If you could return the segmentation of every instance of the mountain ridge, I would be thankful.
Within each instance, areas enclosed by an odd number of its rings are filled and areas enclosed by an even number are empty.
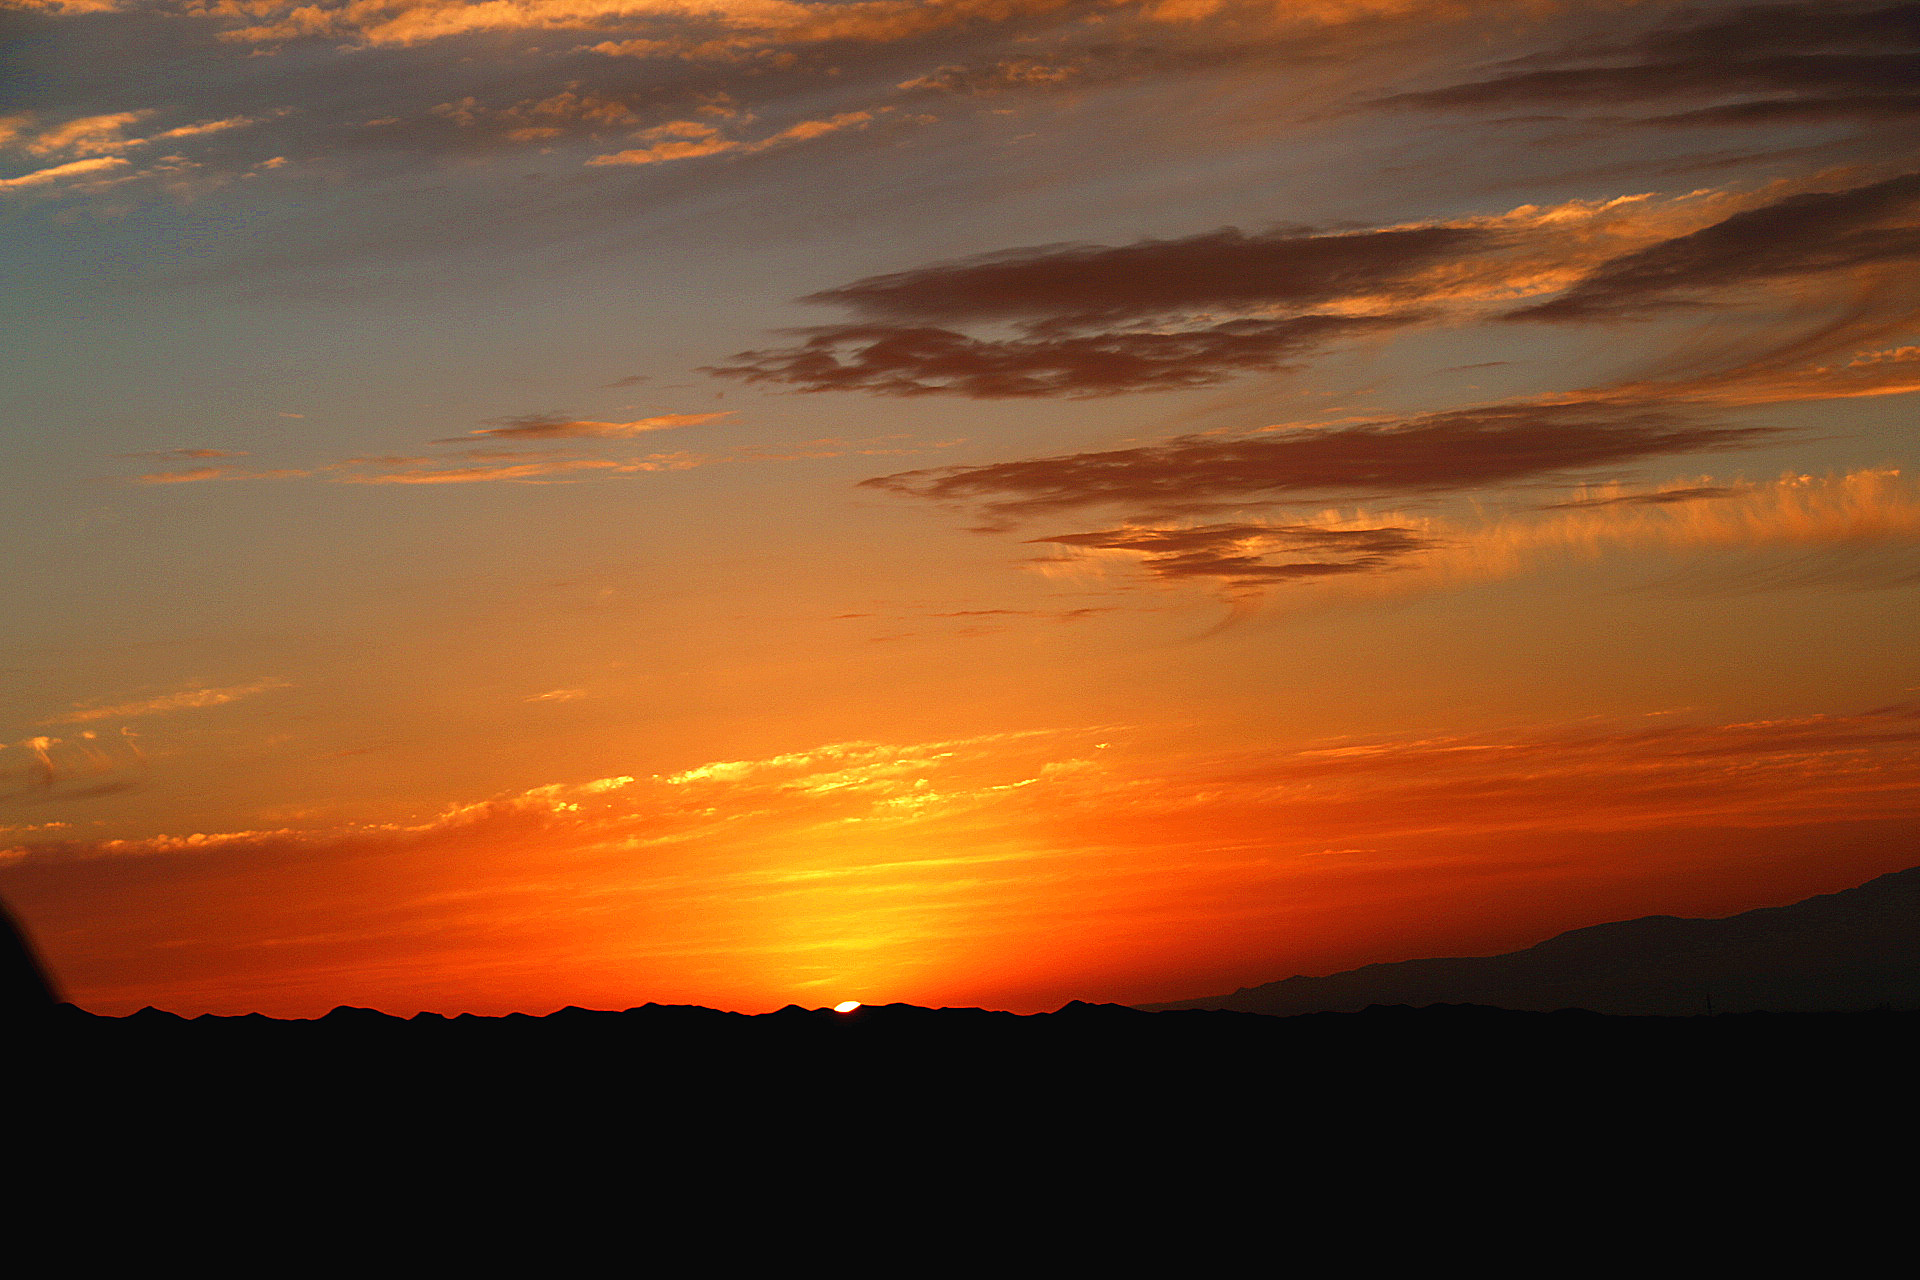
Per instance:
[[[1680,1015],[1707,1012],[1839,1012],[1877,1008],[1920,1009],[1920,867],[1913,866],[1844,890],[1715,919],[1654,915],[1570,929],[1527,948],[1491,956],[1427,958],[1378,963],[1323,976],[1299,975],[1218,995],[1136,1006],[1151,1011],[1205,1009],[1281,1015],[1357,1011],[1373,1004],[1480,1004],[1519,1010],[1585,1009],[1614,1015]]]

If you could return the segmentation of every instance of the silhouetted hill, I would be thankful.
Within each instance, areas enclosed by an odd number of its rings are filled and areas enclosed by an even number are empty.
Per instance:
[[[1582,1009],[1619,1015],[1687,1015],[1712,1012],[1834,1012],[1880,1008],[1920,1010],[1920,867],[1879,877],[1857,888],[1715,920],[1656,916],[1592,926],[1564,933],[1525,950],[1490,957],[1427,959],[1377,964],[1327,976],[1298,976],[1218,996],[1147,1006],[1151,1010],[1227,1010],[1274,1015],[1357,1010],[1376,1004],[1472,1003],[1514,1010]]]
[[[1753,1170],[1879,1167],[1843,1143],[1903,1150],[1920,1013],[1758,1014],[1667,1018],[1519,1012],[1472,1006],[1386,1007],[1284,1018],[1218,1011],[1154,1012],[1076,1002],[1046,1015],[888,1005],[843,1014],[794,1007],[756,1016],[686,1006],[493,1017],[388,1014],[344,1007],[319,1018],[94,1016],[69,1005],[6,1025],[20,1110],[55,1131],[31,1159],[43,1182],[63,1190],[116,1177],[145,1197],[156,1183],[192,1190],[232,1184],[282,1207],[337,1193],[354,1210],[447,1224],[467,1205],[477,1241],[525,1212],[499,1185],[572,1179],[566,1212],[626,1224],[639,1205],[659,1239],[690,1229],[672,1195],[737,1218],[747,1193],[781,1204],[815,1196],[815,1235],[837,1236],[838,1215],[905,1223],[924,1238],[951,1194],[981,1193],[1000,1215],[1071,1211],[1076,1232],[1090,1219],[1071,1197],[1142,1219],[1163,1208],[1163,1183],[1254,1214],[1329,1186],[1379,1231],[1386,1184],[1423,1205],[1443,1186],[1480,1188],[1480,1211],[1513,1209],[1502,1179],[1578,1198],[1578,1176],[1601,1176],[1641,1197],[1697,1206],[1698,1186]],[[782,1248],[840,1258],[844,1242],[789,1236]],[[1303,1234],[1325,1223],[1290,1207]],[[1107,1228],[1131,1244],[1131,1218]],[[760,1229],[744,1219],[727,1224],[735,1235]]]

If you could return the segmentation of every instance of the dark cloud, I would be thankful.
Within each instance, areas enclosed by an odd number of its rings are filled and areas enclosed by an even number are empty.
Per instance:
[[[803,301],[847,307],[872,322],[811,328],[798,346],[745,352],[708,372],[809,390],[855,390],[902,396],[949,394],[980,398],[1087,396],[1205,386],[1244,372],[1272,370],[1325,343],[1412,323],[1419,275],[1506,242],[1509,237],[1484,227],[1432,226],[1332,233],[1289,227],[1251,234],[1232,228],[1179,239],[1150,239],[1119,246],[1066,244],[1025,248],[867,278],[807,296]],[[1014,323],[1021,336],[976,336],[932,323]],[[1311,314],[1337,303],[1371,314]]]
[[[1596,105],[1613,112],[1653,98],[1749,99],[1702,111],[1657,117],[1653,124],[1777,123],[1783,120],[1852,119],[1869,122],[1910,115],[1914,84],[1920,81],[1920,3],[1881,5],[1802,0],[1798,3],[1749,6],[1667,27],[1625,46],[1571,49],[1543,60],[1550,65],[1511,68],[1499,76],[1386,99],[1389,103],[1433,108],[1510,109]]]
[[[1909,263],[1920,256],[1920,228],[1913,220],[1920,207],[1920,173],[1911,173],[1837,192],[1802,193],[1731,216],[1716,224],[1608,261],[1554,299],[1512,313],[1515,317],[1552,320],[1585,320],[1700,304],[1704,296],[1732,286]]]
[[[739,353],[730,365],[705,368],[704,372],[762,383],[786,383],[804,391],[854,390],[894,396],[955,395],[978,398],[1084,397],[1207,386],[1241,373],[1276,369],[1325,343],[1412,323],[1414,316],[1309,316],[1273,320],[1243,319],[1173,332],[1128,331],[986,340],[943,328],[897,325],[844,325],[802,331],[810,335],[798,346]]]
[[[1392,567],[1396,560],[1434,545],[1431,539],[1410,529],[1395,527],[1335,529],[1311,525],[1215,524],[1184,528],[1124,528],[1093,532],[1056,535],[1031,541],[1080,548],[1131,552],[1143,556],[1142,566],[1153,576],[1165,580],[1211,579],[1233,587],[1256,588],[1290,582],[1381,571]]]
[[[1749,491],[1743,486],[1697,486],[1581,499],[1545,505],[1542,509],[1554,510],[1617,506],[1654,505],[1668,505],[1739,496]]]
[[[984,96],[1009,91],[1069,87],[1085,78],[1085,67],[1069,63],[1049,63],[1026,59],[1011,59],[980,66],[945,65],[927,74],[902,83],[897,87],[906,91],[923,91],[970,96]]]
[[[440,439],[433,442],[471,444],[475,438],[512,440],[581,439],[624,439],[655,431],[706,424],[731,416],[732,410],[702,413],[657,415],[625,422],[613,422],[582,419],[560,413],[535,413],[493,420],[502,425],[470,431],[467,436]]]
[[[862,481],[865,486],[939,501],[978,503],[1006,518],[1109,504],[1152,513],[1191,512],[1220,504],[1319,495],[1374,496],[1472,489],[1603,467],[1616,467],[1651,457],[1741,446],[1770,433],[1764,428],[1719,428],[1671,412],[1617,405],[1488,406],[1357,426],[1295,429],[1241,438],[1183,437],[1146,447],[901,473]]]
[[[1897,121],[1920,115],[1920,94],[1895,94],[1891,93],[1746,101],[1647,118],[1641,124],[1677,127],[1724,125],[1734,126],[1811,124],[1838,121]]]
[[[932,321],[1015,320],[1081,325],[1218,308],[1316,307],[1347,298],[1405,292],[1414,276],[1438,263],[1494,245],[1498,235],[1482,228],[1436,226],[1326,234],[1294,227],[1247,235],[1234,227],[1181,239],[1149,239],[1122,246],[1054,245],[1008,251],[866,279],[807,296],[804,301],[842,305],[875,319]]]

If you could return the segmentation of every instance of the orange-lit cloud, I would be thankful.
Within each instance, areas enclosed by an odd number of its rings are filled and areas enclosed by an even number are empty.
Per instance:
[[[278,678],[268,678],[240,685],[221,687],[196,687],[143,699],[100,706],[84,706],[43,721],[47,725],[87,723],[110,719],[132,719],[160,713],[220,706],[264,692],[288,687],[289,682]]]
[[[645,32],[636,38],[601,42],[594,51],[617,56],[732,60],[769,51],[820,44],[890,44],[985,30],[1030,35],[1079,22],[1097,32],[1130,17],[1146,28],[1176,29],[1216,25],[1249,35],[1296,38],[1341,23],[1442,20],[1481,14],[1510,21],[1563,6],[1532,0],[1299,0],[1279,6],[1270,0],[848,0],[810,5],[789,0],[486,0],[354,0],[332,3],[214,1],[197,6],[195,12],[237,22],[222,37],[252,43],[313,37],[346,37],[370,44],[413,44],[481,32],[579,30]]]
[[[830,436],[787,444],[737,445],[719,453],[661,452],[622,458],[578,457],[559,450],[471,447],[438,457],[399,455],[365,455],[310,467],[256,470],[226,465],[207,465],[139,475],[134,482],[147,485],[175,485],[222,481],[309,480],[342,484],[425,486],[506,482],[542,484],[681,471],[725,463],[783,462],[846,457],[895,457],[951,447],[957,439],[912,445],[906,435],[897,434],[858,440]],[[534,415],[508,420],[507,426],[434,441],[443,444],[473,444],[486,438],[527,439],[626,439],[656,431],[709,422],[730,416],[732,410],[706,414],[672,415],[623,423],[568,419],[557,415]],[[247,456],[218,450],[189,449],[139,455],[185,460]]]
[[[738,353],[731,363],[704,371],[756,383],[794,384],[802,391],[859,391],[896,396],[955,395],[977,398],[1091,397],[1212,385],[1236,374],[1284,368],[1320,347],[1340,339],[1380,333],[1410,323],[1409,316],[1306,316],[1279,320],[1242,319],[1178,332],[1130,332],[985,340],[941,328],[876,325],[844,325],[814,329],[800,346]]]
[[[1345,426],[1275,428],[1243,437],[1193,436],[1136,448],[899,473],[861,482],[866,486],[938,501],[978,503],[1001,518],[1020,518],[1074,508],[1117,505],[1138,512],[1180,512],[1232,503],[1334,494],[1360,496],[1483,488],[1671,454],[1737,447],[1768,435],[1762,429],[1718,427],[1661,410],[1600,404],[1490,406]]]
[[[638,136],[650,145],[592,157],[586,163],[593,166],[640,165],[733,152],[751,154],[790,143],[805,141],[848,129],[864,128],[875,120],[875,112],[863,110],[841,113],[829,118],[803,121],[760,139],[748,141],[724,137],[716,127],[698,121],[676,121],[644,131]]]
[[[1470,521],[1399,512],[1331,511],[1302,522],[1248,521],[1235,524],[1146,524],[1034,540],[1062,548],[1033,566],[1048,575],[1076,577],[1137,568],[1154,581],[1211,583],[1241,597],[1279,586],[1312,584],[1317,600],[1440,591],[1557,566],[1652,555],[1655,569],[1690,568],[1689,589],[1715,591],[1822,585],[1888,586],[1920,582],[1920,489],[1899,472],[1871,470],[1828,476],[1792,475],[1764,483],[1698,480],[1648,488],[1611,484],[1592,487],[1540,511]]]
[[[621,460],[569,458],[534,458],[524,461],[448,467],[427,464],[427,460],[401,459],[390,463],[381,459],[352,460],[328,478],[340,483],[383,485],[434,485],[484,483],[503,481],[543,481],[551,477],[601,473],[621,475],[686,470],[705,465],[709,460],[696,454],[654,454],[642,458]]]
[[[0,179],[0,192],[48,185],[71,179],[98,175],[128,164],[123,157],[96,157],[52,166],[9,178]]]
[[[1792,194],[1765,206],[1736,213],[1715,224],[1608,261],[1555,298],[1516,312],[1517,317],[1566,321],[1644,314],[1654,310],[1698,305],[1715,291],[1823,275],[1894,268],[1910,277],[1920,254],[1920,173],[1908,173],[1844,190]]]
[[[1401,527],[1330,527],[1325,524],[1211,524],[1168,528],[1132,527],[1085,533],[1061,534],[1034,540],[1071,549],[1127,553],[1139,557],[1144,571],[1161,580],[1205,579],[1236,589],[1257,589],[1284,583],[1377,572],[1395,565],[1401,558],[1430,549],[1433,541],[1428,534]]]
[[[120,8],[119,0],[0,0],[0,8],[9,8],[56,13],[97,13],[112,12]]]
[[[296,469],[279,469],[260,471],[249,471],[240,468],[210,465],[190,468],[181,471],[146,473],[135,478],[138,483],[151,485],[192,483],[227,480],[292,479],[313,475],[312,471]]]
[[[625,422],[610,422],[569,418],[559,414],[531,414],[504,420],[504,425],[470,431],[467,436],[444,439],[435,443],[464,443],[475,437],[514,439],[628,438],[654,431],[706,424],[732,416],[732,410],[706,413],[661,415]]]
[[[1872,712],[1732,723],[1584,726],[1531,733],[1318,742],[1264,751],[1166,757],[1137,753],[1111,731],[1004,735],[919,744],[839,743],[767,758],[713,762],[661,777],[542,786],[409,823],[206,832],[131,840],[35,839],[6,850],[10,897],[88,903],[85,913],[42,907],[42,940],[74,998],[87,1007],[315,1013],[342,1001],[383,1007],[542,1011],[566,1000],[617,1008],[651,999],[762,1008],[846,987],[932,1003],[1058,1002],[1067,993],[1141,999],[1224,964],[1250,981],[1275,977],[1257,964],[1313,965],[1364,948],[1369,931],[1403,926],[1386,883],[1418,887],[1422,900],[1502,877],[1607,887],[1648,873],[1638,862],[1620,863],[1616,836],[1631,833],[1644,857],[1685,846],[1701,858],[1758,868],[1760,850],[1792,851],[1800,829],[1910,822],[1920,804],[1920,712],[1896,706]],[[1519,911],[1507,927],[1551,932],[1577,904]],[[159,905],[144,887],[173,885]]]
[[[36,735],[12,744],[0,743],[0,803],[87,800],[122,794],[138,788],[146,761],[134,731],[124,727],[112,735],[85,729],[65,737]],[[35,829],[66,829],[71,823],[33,824]]]
[[[1118,245],[1054,245],[1000,252],[863,279],[801,299],[853,310],[862,322],[807,328],[798,346],[742,352],[709,373],[812,391],[861,391],[895,396],[956,395],[978,398],[1092,396],[1204,386],[1247,373],[1286,367],[1319,348],[1412,325],[1494,318],[1617,320],[1631,311],[1619,298],[1627,278],[1640,279],[1641,308],[1686,305],[1688,293],[1757,281],[1790,288],[1867,262],[1891,267],[1912,254],[1903,232],[1879,229],[1908,202],[1901,179],[1843,192],[1806,191],[1806,179],[1749,190],[1699,191],[1672,198],[1645,193],[1547,206],[1523,205],[1501,214],[1346,231],[1288,227],[1251,235],[1232,228],[1189,237]],[[1813,233],[1801,210],[1813,208],[1862,225],[1851,258],[1796,243]],[[1690,280],[1635,265],[1681,257],[1694,261]],[[968,334],[955,324],[1013,325],[1018,336]],[[1861,322],[1849,334],[1856,341],[1886,329]],[[1513,302],[1548,298],[1515,312]]]
[[[29,154],[44,155],[64,151],[83,156],[122,150],[133,143],[124,137],[125,130],[151,114],[152,110],[140,110],[90,116],[74,119],[41,132],[24,145]]]
[[[247,451],[236,451],[197,447],[150,451],[128,455],[132,457],[146,457],[167,460],[195,460],[240,457],[248,456]]]

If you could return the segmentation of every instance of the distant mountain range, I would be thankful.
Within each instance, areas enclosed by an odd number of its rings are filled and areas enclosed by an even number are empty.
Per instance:
[[[1517,1010],[1584,1009],[1606,1014],[1679,1015],[1711,1012],[1812,1012],[1920,1008],[1920,867],[1885,875],[1853,889],[1717,920],[1654,916],[1575,929],[1521,951],[1487,957],[1428,959],[1376,964],[1326,976],[1297,976],[1216,996],[1139,1007],[1150,1010],[1210,1009],[1281,1015],[1361,1010],[1371,1005],[1479,1004]]]

